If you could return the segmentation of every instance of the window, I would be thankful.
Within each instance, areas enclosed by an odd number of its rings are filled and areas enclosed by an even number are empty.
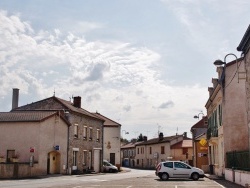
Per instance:
[[[74,138],[78,138],[78,124],[75,124],[74,127]]]
[[[149,154],[152,154],[152,147],[150,147],[149,150]]]
[[[83,131],[83,139],[86,140],[87,140],[87,126],[84,126]]]
[[[182,148],[182,154],[184,155],[188,153],[188,148]]]
[[[161,154],[165,154],[165,147],[163,146],[161,146]]]
[[[78,151],[73,151],[73,166],[77,166],[77,155]]]
[[[137,165],[139,165],[139,159],[137,159]]]
[[[15,156],[15,150],[7,150],[7,162],[11,162],[12,158]]]
[[[84,150],[83,153],[83,155],[82,163],[85,167],[87,164],[87,150]]]
[[[139,154],[139,148],[137,148],[137,154]]]
[[[180,168],[187,169],[191,169],[191,168],[183,163],[179,162],[174,162],[175,169],[176,168]]]
[[[96,137],[96,141],[99,142],[100,140],[100,129],[97,129],[97,131],[96,135],[97,133]]]
[[[91,126],[89,129],[89,140],[92,140],[93,138],[93,130]]]
[[[167,162],[162,164],[164,165],[164,166],[169,168],[173,168],[173,162]]]

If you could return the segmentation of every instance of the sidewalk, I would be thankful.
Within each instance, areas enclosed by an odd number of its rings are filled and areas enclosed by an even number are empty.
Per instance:
[[[216,176],[218,175],[210,174],[205,174],[205,178],[206,177],[213,180],[224,180],[224,178],[222,177]]]
[[[210,179],[215,181],[226,188],[244,188],[244,187],[240,185],[230,181],[224,179],[224,177],[220,177],[216,175],[212,174],[205,174],[205,178],[206,177]]]

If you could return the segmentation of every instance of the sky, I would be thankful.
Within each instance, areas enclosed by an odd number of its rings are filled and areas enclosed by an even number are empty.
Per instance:
[[[227,53],[234,53],[239,58],[241,54],[236,50],[249,24],[250,0],[212,0],[208,1],[200,0],[71,0],[0,0],[0,112],[7,112],[11,110],[12,102],[12,88],[19,88],[19,106],[35,102],[53,96],[72,101],[72,96],[82,96],[82,108],[92,112],[98,112],[122,125],[121,136],[129,140],[138,137],[140,133],[151,139],[157,137],[159,132],[163,132],[164,136],[169,136],[186,132],[191,138],[190,129],[199,120],[192,117],[197,114],[201,119],[202,113],[206,115],[205,105],[208,99],[208,87],[212,86],[211,78],[217,78],[216,68],[212,63],[217,59],[223,59]],[[235,57],[228,57],[227,61],[231,61]]]

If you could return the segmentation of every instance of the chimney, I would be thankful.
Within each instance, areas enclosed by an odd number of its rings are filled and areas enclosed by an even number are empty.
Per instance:
[[[73,106],[79,108],[81,108],[81,97],[79,96],[75,97],[74,96],[73,102]]]
[[[159,140],[163,140],[163,133],[161,133],[163,132],[159,133]]]
[[[17,88],[13,88],[12,104],[12,109],[14,109],[18,107],[19,93],[19,89]]]
[[[147,136],[143,136],[143,141],[147,141]]]
[[[183,135],[184,138],[187,138],[187,132],[184,132]]]

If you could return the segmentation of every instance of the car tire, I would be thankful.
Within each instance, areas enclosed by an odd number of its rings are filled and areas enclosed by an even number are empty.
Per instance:
[[[197,181],[199,178],[199,174],[197,173],[193,173],[191,177],[194,181]]]
[[[160,176],[161,180],[165,181],[169,179],[169,175],[166,173],[162,173],[161,178]]]
[[[111,169],[109,169],[109,172],[112,173],[114,171]]]

